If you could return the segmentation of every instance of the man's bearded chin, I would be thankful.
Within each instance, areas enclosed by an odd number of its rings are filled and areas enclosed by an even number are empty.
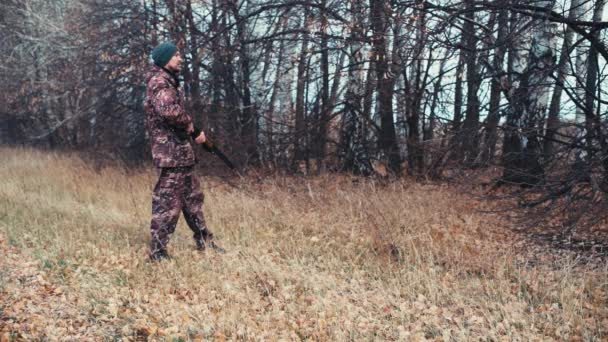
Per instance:
[[[181,72],[182,68],[181,64],[174,67],[169,67],[168,69],[173,72],[177,73]]]

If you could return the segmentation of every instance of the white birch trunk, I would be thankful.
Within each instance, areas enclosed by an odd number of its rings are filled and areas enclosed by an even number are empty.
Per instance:
[[[534,29],[529,59],[529,83],[530,87],[528,92],[529,100],[524,117],[528,122],[527,128],[535,130],[541,127],[543,118],[548,106],[551,93],[550,80],[550,76],[554,69],[556,48],[555,43],[555,26],[546,20]],[[555,4],[555,0],[546,0],[538,3],[538,5],[548,10],[552,10]],[[527,148],[530,141],[525,141],[523,147]],[[541,135],[533,134],[535,138]]]
[[[345,97],[345,101],[346,109],[343,117],[341,131],[341,156],[342,164],[344,169],[363,174],[370,174],[372,171],[368,152],[366,148],[367,142],[365,127],[365,118],[363,118],[363,101],[365,97],[365,75],[363,63],[364,46],[361,40],[364,36],[364,28],[365,18],[363,4],[356,0],[351,1],[351,11],[353,14],[353,22],[351,28],[351,37],[353,38],[350,44],[350,55],[347,90]]]
[[[511,115],[509,124],[516,130],[510,133],[509,142],[514,148],[511,155],[506,160],[504,181],[522,184],[533,185],[542,182],[544,171],[542,167],[540,158],[542,153],[540,139],[543,133],[544,116],[547,109],[551,93],[550,76],[553,71],[555,62],[555,28],[548,20],[538,19],[534,24],[531,36],[532,40],[525,68],[520,57],[513,60],[513,70],[522,71],[521,76],[511,93],[510,107]],[[554,8],[556,0],[544,0],[536,2],[536,6],[544,8],[548,12]]]
[[[585,86],[587,75],[587,63],[589,52],[589,42],[583,41],[576,47],[575,71],[574,76],[576,80],[575,91],[576,97],[581,104],[584,103],[586,95]],[[575,164],[579,165],[587,158],[587,154],[584,148],[580,148],[585,145],[587,132],[586,126],[585,111],[582,106],[577,106],[575,114],[575,134],[574,138],[577,145],[574,152],[575,156]],[[588,20],[590,11],[589,0],[573,0],[572,8],[576,11],[576,20]],[[575,34],[574,42],[579,39],[579,35]],[[573,3],[576,2],[578,7]]]

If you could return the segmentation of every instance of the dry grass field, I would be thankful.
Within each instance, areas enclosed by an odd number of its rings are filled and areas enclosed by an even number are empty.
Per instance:
[[[229,340],[381,340],[492,341],[573,340],[596,341],[608,339],[608,272],[605,266],[582,265],[573,256],[531,258],[520,238],[509,230],[499,217],[482,215],[476,209],[482,204],[445,186],[417,184],[406,180],[385,185],[347,177],[283,178],[243,181],[232,180],[239,186],[231,188],[220,179],[202,177],[206,197],[205,210],[209,224],[229,253],[198,253],[182,217],[168,249],[174,260],[157,264],[147,262],[151,190],[157,177],[153,169],[133,171],[110,167],[95,169],[74,155],[0,148],[0,334],[2,342],[15,340],[170,341]]]

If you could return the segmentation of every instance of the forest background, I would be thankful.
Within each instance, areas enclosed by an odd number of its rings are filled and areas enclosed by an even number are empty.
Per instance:
[[[87,151],[98,159],[120,159],[130,166],[150,159],[144,124],[145,71],[150,65],[150,52],[160,41],[175,41],[186,60],[183,76],[188,111],[209,136],[243,168],[314,174],[326,172],[346,172],[368,176],[374,174],[440,179],[463,170],[493,170],[495,185],[515,184],[534,189],[525,198],[526,206],[566,215],[561,224],[570,229],[584,219],[579,213],[594,218],[601,216],[608,177],[608,147],[603,82],[606,76],[605,0],[470,1],[328,1],[144,0],[138,1],[82,0],[73,1],[5,0],[1,5],[2,56],[0,95],[4,104],[0,110],[0,143]]]

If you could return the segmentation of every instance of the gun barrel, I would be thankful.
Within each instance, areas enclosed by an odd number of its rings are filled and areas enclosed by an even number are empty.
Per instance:
[[[229,168],[234,170],[235,168],[234,164],[215,146],[213,146],[212,151],[212,153],[219,157]]]
[[[223,161],[225,165],[229,167],[230,169],[235,170],[236,168],[232,162],[222,153],[220,149],[209,140],[206,140],[203,144],[203,148],[208,152],[214,154]]]

